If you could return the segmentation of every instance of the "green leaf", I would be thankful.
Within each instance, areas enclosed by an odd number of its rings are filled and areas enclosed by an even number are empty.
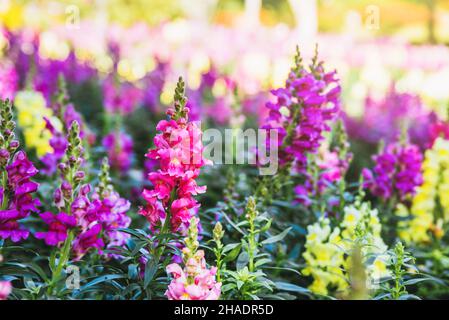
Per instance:
[[[236,263],[236,267],[238,271],[241,270],[248,265],[249,261],[249,256],[247,252],[243,251],[239,256]]]
[[[283,282],[275,282],[277,289],[286,291],[295,292],[303,294],[310,294],[310,290],[309,290],[306,288],[298,286],[294,284]]]
[[[266,258],[259,260],[255,263],[255,266],[256,268],[268,263],[269,263],[273,260]]]
[[[108,275],[106,275],[98,277],[88,283],[80,288],[80,291],[83,291],[98,284],[116,279],[123,279],[127,277],[126,275],[112,274]]]
[[[223,248],[222,252],[225,253],[231,250],[240,245],[242,244],[239,243],[233,243],[229,244],[223,247]]]
[[[158,267],[157,263],[154,259],[150,259],[146,264],[145,268],[144,279],[144,288],[146,289],[153,279]]]
[[[239,254],[241,249],[241,244],[237,244],[225,257],[223,260],[224,263],[229,262],[235,260]]]
[[[275,236],[269,238],[261,242],[262,246],[263,245],[274,243],[280,241],[285,238],[285,237],[289,232],[289,231],[293,228],[289,227],[279,234]]]

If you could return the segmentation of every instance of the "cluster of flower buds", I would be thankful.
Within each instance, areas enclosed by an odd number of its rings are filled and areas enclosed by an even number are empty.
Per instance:
[[[0,117],[0,168],[4,170],[9,160],[11,155],[16,151],[19,146],[19,142],[15,138],[14,130],[15,128],[15,123],[13,120],[12,105],[8,99],[1,102]]]

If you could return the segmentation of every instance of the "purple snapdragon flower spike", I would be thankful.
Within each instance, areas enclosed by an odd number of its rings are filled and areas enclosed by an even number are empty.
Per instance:
[[[404,200],[409,196],[414,195],[417,187],[423,183],[422,179],[421,166],[423,159],[422,153],[416,145],[396,143],[391,143],[379,154],[372,157],[375,162],[375,167],[371,170],[365,168],[362,173],[364,178],[364,186],[370,190],[374,195],[386,200],[396,194],[400,200]]]
[[[272,129],[278,131],[279,162],[281,166],[293,164],[297,172],[305,173],[307,161],[307,155],[316,153],[324,138],[323,133],[330,130],[329,121],[335,118],[340,109],[340,98],[341,88],[335,72],[325,73],[322,63],[318,63],[316,56],[309,71],[304,68],[298,50],[296,58],[296,64],[288,76],[285,87],[270,91],[276,99],[265,106],[269,109],[269,115],[262,127],[268,130]],[[271,137],[269,136],[266,143],[268,148]]]
[[[0,238],[5,239],[9,238],[14,242],[18,242],[29,237],[29,231],[20,226],[19,220],[26,218],[33,212],[39,212],[38,208],[41,204],[38,198],[33,198],[33,194],[37,191],[39,185],[30,179],[37,174],[38,170],[34,166],[23,151],[19,151],[15,155],[10,164],[6,166],[7,178],[9,193],[9,199],[4,199],[5,189],[1,188],[0,206],[5,207],[3,201],[7,201],[7,205],[6,209],[0,211]]]

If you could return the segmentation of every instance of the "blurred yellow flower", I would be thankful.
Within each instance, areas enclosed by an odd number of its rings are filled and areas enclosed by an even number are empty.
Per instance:
[[[422,243],[430,243],[432,235],[440,239],[444,234],[441,224],[449,220],[449,141],[438,137],[431,149],[427,150],[425,155],[425,159],[422,165],[423,178],[424,182],[417,190],[417,192],[413,199],[410,211],[403,205],[398,205],[396,212],[397,216],[408,218],[408,220],[400,221],[398,225],[398,233],[401,239],[407,242]]]
[[[17,121],[20,128],[22,129],[26,147],[35,149],[38,157],[42,157],[47,153],[53,150],[49,143],[51,136],[50,132],[46,128],[44,117],[48,118],[57,129],[61,127],[59,120],[53,116],[51,109],[47,108],[45,100],[42,94],[35,91],[28,90],[18,92],[15,98],[14,104],[17,110]]]
[[[348,270],[351,258],[348,254],[356,242],[361,246],[363,257],[375,257],[365,261],[366,270],[368,277],[367,287],[371,289],[377,280],[389,275],[388,265],[387,248],[381,237],[381,224],[377,215],[377,210],[372,210],[367,202],[345,207],[343,219],[339,226],[332,229],[329,218],[322,218],[316,223],[309,226],[305,246],[306,250],[303,255],[307,265],[302,271],[304,275],[313,277],[313,282],[308,288],[316,294],[327,295],[330,288],[343,292],[349,288]]]

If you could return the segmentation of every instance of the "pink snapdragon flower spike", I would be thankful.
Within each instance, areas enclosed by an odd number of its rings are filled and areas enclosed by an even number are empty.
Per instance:
[[[184,95],[184,82],[180,78],[175,93],[175,108],[168,111],[169,119],[160,121],[156,127],[160,133],[154,137],[155,149],[150,150],[146,156],[150,159],[158,161],[159,169],[147,175],[153,186],[153,189],[145,189],[142,194],[147,203],[144,207],[140,208],[139,213],[147,218],[150,223],[150,228],[154,231],[164,225],[167,219],[172,231],[185,235],[191,219],[195,214],[200,204],[194,199],[195,195],[206,192],[206,187],[198,186],[195,179],[199,176],[201,166],[212,163],[203,157],[203,145],[201,140],[202,130],[194,123],[188,121],[188,114],[189,110],[186,106],[186,99]]]
[[[335,72],[324,72],[323,62],[318,62],[316,55],[308,71],[303,66],[298,48],[295,60],[295,67],[290,71],[285,87],[271,91],[276,101],[265,104],[269,111],[269,115],[262,128],[269,130],[274,130],[278,132],[279,163],[282,168],[291,165],[300,173],[305,173],[307,165],[307,155],[316,153],[324,138],[323,133],[330,130],[329,121],[335,118],[340,109],[340,98],[341,88]],[[268,149],[271,138],[268,134],[267,143]]]
[[[169,300],[218,300],[221,294],[221,283],[216,281],[217,267],[207,268],[203,250],[198,250],[198,228],[199,218],[192,217],[188,231],[188,236],[185,240],[186,247],[182,248],[184,269],[177,263],[173,263],[167,266],[166,271],[173,278],[165,293]]]
[[[10,282],[8,281],[0,281],[0,300],[6,300],[11,293],[12,291],[12,286]]]
[[[26,153],[22,151],[15,152],[19,145],[18,141],[14,140],[14,131],[15,124],[12,120],[12,108],[10,102],[8,101],[1,101],[0,120],[0,173],[1,177],[0,192],[0,239],[11,239],[14,243],[28,238],[30,232],[22,227],[19,222],[23,219],[27,218],[33,212],[39,212],[38,208],[41,204],[39,199],[32,197],[40,185],[30,179],[39,172],[33,164],[27,157]]]
[[[373,157],[375,164],[374,168],[371,170],[365,168],[362,173],[364,178],[364,186],[370,190],[374,195],[386,200],[396,194],[400,200],[404,200],[409,196],[414,195],[417,187],[421,185],[423,181],[421,170],[421,166],[423,159],[422,153],[416,145],[405,143],[391,143],[383,151]]]
[[[218,300],[221,293],[221,283],[217,283],[215,278],[216,274],[216,267],[209,269],[205,266],[204,252],[201,250],[197,252],[196,256],[189,260],[189,266],[183,269],[177,264],[171,264],[167,266],[167,273],[171,275],[173,279],[165,293],[169,300]]]

